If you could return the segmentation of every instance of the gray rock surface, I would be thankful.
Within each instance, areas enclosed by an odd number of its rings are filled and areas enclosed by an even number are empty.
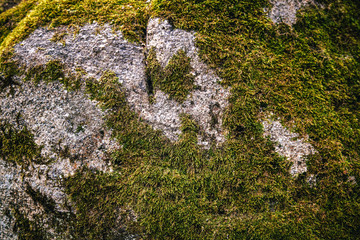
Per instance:
[[[116,142],[110,139],[111,132],[104,127],[103,112],[96,106],[96,102],[89,100],[81,91],[73,92],[67,92],[60,83],[56,82],[47,84],[40,82],[37,86],[30,82],[25,82],[15,88],[15,95],[8,95],[7,91],[0,93],[0,116],[2,120],[6,120],[16,128],[21,129],[26,126],[34,135],[35,144],[43,147],[41,155],[51,163],[47,164],[33,164],[22,170],[19,166],[12,166],[0,158],[0,187],[5,190],[0,193],[0,197],[2,208],[0,213],[1,217],[0,224],[3,229],[1,239],[12,239],[13,233],[8,229],[13,223],[5,213],[10,211],[11,204],[22,207],[18,209],[30,219],[41,214],[45,228],[49,231],[47,234],[55,233],[49,223],[53,219],[49,216],[44,218],[43,210],[31,198],[26,192],[29,187],[35,191],[42,194],[55,203],[54,210],[60,213],[69,213],[69,205],[61,183],[64,177],[74,174],[76,170],[84,166],[102,171],[111,171],[111,167],[107,161],[109,152],[120,147]]]
[[[296,23],[296,14],[298,10],[310,4],[314,4],[314,0],[270,0],[270,2],[273,6],[272,7],[268,12],[269,17],[274,23],[278,23],[282,22],[290,26]]]
[[[221,144],[225,139],[221,125],[223,111],[227,104],[228,90],[222,88],[219,84],[220,79],[199,59],[195,43],[195,34],[172,28],[168,22],[157,19],[150,19],[146,46],[130,43],[124,39],[121,32],[114,32],[109,25],[99,26],[97,23],[81,26],[77,35],[72,34],[72,29],[59,28],[54,30],[39,28],[25,40],[15,46],[15,58],[22,65],[27,68],[45,64],[51,60],[60,60],[70,72],[83,69],[89,77],[99,79],[104,71],[113,71],[126,91],[127,101],[131,108],[156,129],[162,130],[169,139],[176,141],[180,133],[180,114],[185,113],[190,114],[199,124],[203,134],[198,143],[209,148],[211,140]],[[19,211],[31,220],[42,218],[41,225],[51,238],[68,239],[67,235],[57,235],[51,223],[53,220],[51,216],[47,215],[45,209],[32,199],[27,192],[30,188],[54,202],[56,212],[67,214],[71,208],[61,183],[63,178],[74,174],[76,170],[84,166],[102,171],[113,171],[107,161],[109,152],[120,147],[115,141],[111,140],[111,131],[105,128],[103,118],[106,113],[102,112],[94,101],[89,100],[83,90],[69,92],[58,82],[35,84],[31,82],[23,82],[18,78],[20,85],[15,87],[13,96],[9,94],[9,88],[0,94],[0,119],[7,121],[19,130],[26,126],[34,135],[34,142],[43,147],[41,155],[51,163],[47,164],[32,164],[25,169],[9,164],[0,158],[0,188],[4,191],[0,193],[1,208],[0,219],[1,239],[17,239],[13,231],[14,219],[10,210],[13,203],[20,207]],[[145,64],[146,51],[151,47],[155,48],[159,62],[164,66],[178,50],[183,49],[191,59],[191,65],[194,69],[195,83],[201,88],[190,93],[187,100],[182,104],[170,99],[163,91],[156,90],[154,103],[150,103],[146,87]],[[64,34],[63,38],[57,41],[49,40],[59,33]],[[218,123],[212,127],[210,123],[213,116],[218,117]]]
[[[264,137],[268,136],[275,144],[275,151],[279,153],[280,155],[285,157],[293,163],[290,170],[290,173],[295,176],[299,174],[303,173],[307,171],[306,160],[306,156],[312,154],[317,153],[314,147],[303,138],[299,138],[299,134],[290,132],[287,128],[283,127],[279,120],[274,120],[270,117],[262,121],[264,129]]]
[[[13,231],[14,224],[13,217],[11,213],[11,208],[10,204],[17,198],[14,198],[15,192],[18,188],[20,172],[15,166],[11,166],[1,159],[0,160],[0,238],[5,240],[10,239],[16,239],[17,235]]]
[[[127,42],[120,31],[114,33],[109,25],[100,26],[96,24],[87,25],[81,28],[78,35],[66,34],[63,41],[55,42],[49,40],[58,32],[65,31],[65,29],[49,30],[42,28],[38,29],[24,41],[15,47],[16,58],[28,67],[45,63],[50,60],[60,60],[74,71],[78,68],[84,69],[89,76],[99,78],[104,71],[109,70],[115,73],[126,90],[128,104],[146,121],[156,129],[161,129],[170,140],[176,141],[180,133],[180,114],[185,113],[190,114],[198,123],[204,133],[198,143],[206,147],[210,147],[210,139],[214,139],[218,144],[225,141],[224,133],[222,129],[222,114],[227,105],[227,99],[230,92],[219,85],[220,78],[200,60],[195,43],[195,34],[183,30],[175,29],[166,21],[151,18],[148,24],[146,49],[142,46]],[[155,102],[151,104],[148,97],[148,92],[146,88],[145,63],[145,51],[155,47],[158,59],[163,66],[167,65],[168,61],[178,50],[183,49],[191,59],[191,65],[194,69],[195,83],[200,89],[192,91],[185,102],[181,104],[170,99],[168,95],[157,89],[155,96]],[[211,116],[217,117],[218,124],[211,126]]]
[[[224,109],[228,106],[229,89],[225,89],[219,84],[220,78],[202,61],[198,55],[198,50],[195,45],[195,33],[173,28],[167,20],[162,20],[155,18],[149,20],[147,31],[147,49],[155,48],[158,60],[163,67],[167,65],[172,56],[182,49],[191,59],[190,66],[194,69],[192,74],[195,76],[195,84],[200,88],[192,91],[188,96],[187,100],[181,104],[175,101],[169,100],[168,96],[160,91],[156,91],[155,97],[156,103],[148,109],[149,114],[145,114],[145,119],[158,125],[164,125],[157,127],[165,129],[165,134],[171,139],[176,140],[179,132],[180,122],[180,114],[185,113],[190,114],[198,123],[201,129],[205,134],[204,138],[199,138],[199,144],[207,147],[210,143],[210,139],[215,139],[217,143],[223,143],[225,139],[222,127],[222,117]],[[212,114],[216,116],[218,122],[215,126],[211,126],[211,122]]]

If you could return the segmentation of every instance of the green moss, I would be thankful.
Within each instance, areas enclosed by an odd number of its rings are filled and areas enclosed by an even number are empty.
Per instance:
[[[153,3],[158,15],[172,20],[176,27],[197,31],[198,45],[202,58],[215,68],[223,80],[222,84],[233,87],[230,99],[230,107],[224,122],[234,139],[247,138],[262,131],[257,120],[262,117],[261,112],[274,112],[283,119],[283,123],[303,135],[308,134],[311,142],[320,153],[308,160],[310,172],[318,176],[316,190],[310,191],[303,185],[289,186],[288,191],[297,196],[304,194],[291,204],[301,209],[301,222],[296,228],[292,220],[295,216],[290,205],[279,212],[276,220],[265,218],[256,222],[257,226],[253,233],[246,232],[243,236],[254,236],[259,239],[262,233],[269,238],[286,238],[290,237],[312,238],[355,238],[359,230],[357,216],[349,212],[356,212],[358,208],[356,192],[358,188],[349,186],[346,180],[353,174],[358,180],[359,144],[359,59],[360,34],[359,20],[359,5],[351,1],[324,1],[324,8],[310,7],[300,12],[297,23],[292,29],[284,25],[273,26],[262,12],[262,8],[268,5],[268,1],[222,1],[220,5],[217,1],[187,1],[177,0],[169,2],[160,0]],[[302,230],[294,234],[300,228],[312,230],[311,236]],[[281,224],[282,233],[275,231],[277,224]],[[255,144],[244,151],[253,152]],[[314,204],[314,208],[301,206]],[[330,202],[337,198],[335,205]],[[321,213],[326,213],[326,217],[321,217]],[[248,171],[254,171],[251,166]],[[232,153],[238,155],[237,150]],[[344,219],[345,214],[349,219]]]
[[[6,51],[0,57],[0,93],[4,90],[9,87],[11,88],[10,93],[14,94],[13,93],[14,89],[13,90],[13,86],[19,84],[15,81],[14,77],[20,74],[20,72],[18,66],[16,62],[11,60],[12,54],[12,52]]]
[[[41,26],[46,26],[51,28],[63,25],[81,25],[95,21],[100,24],[109,23],[123,32],[124,37],[130,40],[139,42],[144,41],[145,36],[146,22],[148,17],[146,0],[134,1],[136,0],[105,0],[101,1],[89,0],[84,1],[68,0],[58,0],[54,1],[48,0],[41,0],[35,1],[31,0],[29,1],[24,1],[16,7],[5,12],[0,15],[0,21],[3,30],[0,29],[0,52],[7,48],[12,46],[22,40],[30,34],[36,29]]]
[[[61,42],[64,46],[65,44],[64,38],[68,33],[64,30],[59,30],[55,32],[53,36],[50,40],[50,41],[57,42]]]
[[[58,81],[63,84],[65,88],[71,91],[79,90],[83,81],[81,80],[85,74],[80,70],[76,70],[76,74],[65,71],[64,66],[61,62],[56,60],[48,61],[45,65],[38,65],[28,69],[25,73],[24,81],[33,81],[36,85],[41,81],[48,83],[55,81]]]
[[[29,240],[38,239],[40,240],[47,239],[45,234],[36,222],[30,220],[23,214],[17,209],[14,209],[13,212],[15,219],[16,219],[14,227],[14,233],[15,231],[18,235],[18,239],[23,240]]]
[[[0,13],[0,43],[1,45],[7,35],[11,33],[14,29],[18,27],[22,19],[27,15],[29,11],[33,9],[37,2],[36,0],[28,0],[26,1],[21,1],[21,3],[15,7],[10,9],[7,11]]]
[[[0,158],[6,161],[11,163],[15,163],[25,168],[27,168],[32,162],[37,163],[42,163],[46,162],[40,155],[41,151],[41,147],[37,146],[34,140],[33,135],[25,126],[23,129],[19,130],[15,128],[10,124],[5,121],[1,120],[0,125]]]
[[[183,50],[179,50],[170,60],[166,67],[163,69],[159,63],[156,57],[156,53],[154,49],[151,49],[148,54],[147,60],[147,64],[146,69],[148,90],[151,95],[155,89],[152,88],[158,88],[162,91],[169,94],[170,98],[171,98],[181,103],[185,101],[188,95],[194,88],[194,76],[191,74],[192,68],[190,64],[190,59]]]
[[[219,149],[203,150],[196,145],[198,131],[195,123],[189,118],[183,118],[183,133],[177,143],[164,142],[155,132],[147,128],[124,104],[114,96],[123,96],[116,86],[99,85],[91,83],[95,99],[114,110],[108,119],[116,137],[125,148],[113,155],[115,164],[120,165],[121,186],[118,203],[131,207],[139,216],[134,228],[148,239],[164,238],[185,239],[199,238],[262,239],[325,239],[329,238],[356,239],[359,231],[359,188],[348,181],[350,174],[359,179],[358,135],[358,63],[357,56],[359,36],[356,18],[357,6],[350,2],[337,2],[325,10],[310,8],[299,16],[298,23],[291,29],[284,25],[274,26],[264,15],[262,8],[268,5],[267,1],[221,1],[174,1],[153,1],[153,10],[158,15],[169,19],[178,27],[197,31],[198,45],[202,58],[216,70],[223,80],[222,84],[232,87],[229,107],[224,122],[229,134],[227,144]],[[317,185],[311,188],[306,180],[308,175],[304,174],[295,179],[288,174],[290,163],[275,153],[272,143],[263,138],[260,120],[265,112],[273,112],[282,117],[283,123],[303,135],[307,134],[319,153],[308,158],[309,171],[317,176]],[[156,60],[154,52],[149,51],[148,60],[148,89],[153,83],[153,92],[162,76],[161,67]],[[345,8],[347,12],[341,21],[329,21],[325,19],[340,19],[339,10]],[[340,43],[349,37],[353,41],[348,44]],[[340,25],[329,30],[329,22]],[[332,38],[338,34],[345,37]],[[339,32],[332,34],[335,28]]]
[[[148,127],[128,107],[125,100],[125,95],[114,74],[106,72],[100,81],[88,80],[87,85],[87,90],[93,100],[97,100],[104,109],[111,109],[107,118],[107,125],[112,128],[115,137],[124,148],[113,154],[113,165],[119,167],[113,175],[106,177],[106,182],[111,185],[117,195],[115,202],[110,206],[125,206],[139,215],[137,222],[131,222],[127,224],[132,230],[148,239],[157,238],[208,238],[214,235],[220,238],[230,234],[234,229],[234,224],[242,218],[244,213],[252,213],[255,209],[258,214],[265,214],[270,207],[280,210],[289,199],[289,194],[285,191],[291,182],[288,172],[289,164],[285,164],[283,159],[275,157],[271,143],[264,141],[260,133],[251,141],[247,140],[245,145],[238,142],[244,142],[248,136],[234,142],[225,149],[213,149],[209,151],[203,150],[196,144],[199,132],[199,126],[188,116],[182,116],[182,134],[177,143],[171,143],[166,140],[157,132]],[[77,200],[77,206],[86,209],[87,205],[107,206],[110,198],[96,190],[90,190],[95,187],[100,189],[103,183],[93,183],[93,188],[80,188],[85,184],[80,172],[77,178],[69,178],[69,194],[73,193],[73,188],[82,189],[84,196],[92,195],[91,201]],[[112,224],[102,221],[98,228],[104,229]],[[88,222],[85,212],[81,221]],[[233,221],[228,220],[228,216],[233,216]],[[93,234],[89,228],[88,234]]]
[[[76,205],[76,217],[74,223],[74,229],[72,237],[76,239],[123,239],[122,232],[126,228],[124,224],[127,220],[126,218],[121,218],[121,214],[126,213],[127,210],[119,203],[119,193],[122,187],[119,181],[121,181],[118,176],[91,172],[89,169],[83,169],[82,171],[77,173],[74,177],[68,179],[65,185],[68,193],[71,199]]]
[[[122,215],[120,222],[147,239],[357,239],[360,229],[360,190],[358,184],[352,184],[349,180],[352,175],[359,183],[360,175],[359,153],[360,137],[359,114],[359,41],[359,5],[353,1],[322,1],[324,8],[313,6],[299,12],[297,24],[290,28],[285,25],[273,25],[264,13],[262,7],[269,7],[269,2],[264,0],[227,1],[155,0],[148,9],[144,1],[56,2],[58,7],[43,0],[17,26],[11,34],[7,34],[1,48],[10,46],[41,25],[81,24],[95,19],[101,23],[113,20],[130,38],[141,41],[144,37],[147,16],[154,15],[169,19],[178,28],[197,31],[197,45],[201,56],[223,79],[222,84],[231,87],[230,103],[223,122],[228,133],[228,141],[220,148],[202,149],[196,144],[199,133],[197,125],[188,115],[183,117],[182,134],[177,143],[172,143],[144,122],[127,106],[124,92],[114,73],[106,72],[100,81],[87,79],[86,88],[90,98],[98,101],[102,108],[108,109],[107,124],[113,131],[113,136],[123,147],[111,155],[115,171],[111,174],[96,174],[85,170],[68,179],[67,191],[78,208],[75,236],[82,238],[108,237],[110,229],[114,229],[115,216]],[[281,117],[284,124],[300,134],[309,136],[318,153],[308,158],[308,172],[295,179],[289,173],[290,163],[276,153],[272,143],[263,137],[263,131],[260,121],[268,111]],[[151,96],[157,87],[180,102],[184,100],[193,87],[189,59],[180,51],[171,62],[173,68],[163,69],[157,61],[154,51],[150,51],[147,60],[148,89]],[[59,63],[51,63],[30,74],[30,80],[62,79]],[[315,174],[316,186],[310,187],[306,180],[309,174]],[[126,221],[132,209],[139,216],[136,222]],[[10,62],[5,76],[12,77],[13,71]],[[177,86],[187,86],[183,92]]]

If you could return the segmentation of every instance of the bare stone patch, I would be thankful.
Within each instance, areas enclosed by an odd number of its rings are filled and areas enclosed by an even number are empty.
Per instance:
[[[290,26],[296,23],[296,14],[298,10],[302,8],[311,4],[315,4],[313,0],[270,0],[270,3],[274,6],[269,10],[268,15],[271,20],[275,23],[278,23],[282,22]]]
[[[280,155],[285,157],[289,160],[293,162],[293,165],[291,166],[290,173],[295,176],[299,174],[303,173],[307,171],[306,161],[305,157],[308,155],[317,153],[311,144],[306,142],[306,139],[299,138],[299,134],[290,132],[287,128],[283,127],[280,121],[268,118],[262,122],[264,129],[264,136],[268,136],[275,144],[275,151],[279,153]]]
[[[225,141],[224,132],[222,128],[222,120],[223,110],[227,107],[228,103],[229,90],[224,88],[219,84],[220,78],[202,61],[198,55],[198,50],[195,45],[195,33],[173,28],[168,21],[155,18],[149,20],[147,31],[147,49],[155,48],[157,59],[164,68],[169,61],[179,50],[183,50],[187,56],[191,58],[190,66],[194,69],[192,73],[195,77],[194,84],[199,87],[192,91],[181,105],[175,101],[170,100],[167,95],[157,90],[155,96],[155,104],[149,107],[147,111],[144,115],[145,119],[161,128],[160,124],[169,128],[164,132],[171,140],[177,140],[179,132],[181,112],[191,115],[206,135],[199,139],[199,144],[208,147],[212,138],[218,143],[222,143]],[[215,116],[217,124],[212,124]]]
[[[223,143],[225,139],[222,127],[222,114],[227,105],[227,99],[230,92],[219,85],[220,78],[200,60],[195,43],[195,34],[190,32],[172,28],[168,21],[162,21],[158,19],[150,19],[148,26],[147,42],[146,47],[128,42],[124,39],[120,31],[113,32],[110,25],[99,26],[95,24],[87,25],[79,29],[79,35],[65,34],[60,42],[49,41],[59,30],[49,30],[42,28],[38,29],[24,41],[15,47],[16,58],[28,67],[40,64],[44,64],[50,60],[59,60],[71,69],[81,68],[90,76],[99,79],[104,71],[113,71],[126,90],[128,105],[156,129],[162,130],[170,140],[176,141],[180,133],[180,115],[184,113],[191,115],[198,123],[203,133],[198,142],[205,147],[209,147],[212,140],[218,143]],[[165,67],[171,57],[182,48],[191,59],[191,66],[194,70],[195,82],[199,87],[191,92],[182,104],[170,99],[169,95],[157,90],[154,96],[154,103],[150,103],[146,87],[145,64],[145,50],[154,47],[159,61]],[[101,30],[95,31],[96,28]]]
[[[222,127],[222,116],[230,92],[219,85],[220,78],[200,60],[195,44],[195,33],[172,28],[168,22],[152,18],[149,23],[146,47],[126,41],[120,31],[114,32],[110,25],[100,26],[96,24],[91,24],[80,27],[77,35],[73,35],[71,31],[65,28],[50,30],[41,27],[35,31],[25,40],[14,47],[15,58],[22,65],[29,68],[45,64],[52,60],[59,60],[71,71],[84,70],[88,76],[98,80],[105,71],[114,72],[125,89],[129,106],[156,129],[161,129],[170,140],[176,141],[180,133],[180,118],[183,113],[191,115],[199,124],[202,132],[198,142],[206,148],[210,147],[210,142],[223,143],[225,139]],[[60,82],[43,83],[23,82],[18,78],[19,86],[14,87],[13,95],[9,95],[9,88],[0,94],[0,119],[7,121],[19,130],[26,126],[33,133],[36,144],[43,146],[42,156],[51,162],[47,164],[32,164],[25,169],[9,164],[0,158],[0,188],[5,190],[0,193],[1,208],[0,221],[1,239],[17,237],[12,231],[14,218],[5,214],[9,209],[12,202],[21,207],[21,211],[30,219],[45,212],[31,198],[26,192],[27,186],[55,202],[55,211],[68,213],[70,207],[62,185],[62,178],[75,174],[76,170],[84,166],[102,171],[113,171],[107,161],[109,152],[121,147],[110,138],[112,132],[104,127],[104,113],[97,107],[96,102],[89,100],[82,90],[72,92],[65,90]],[[159,61],[165,67],[170,58],[182,48],[190,59],[197,88],[190,93],[182,104],[170,99],[169,95],[159,90],[155,91],[154,102],[150,103],[146,85],[145,64],[146,48],[154,47]],[[44,227],[50,236],[55,230]],[[44,225],[49,220],[45,216]]]
[[[67,92],[60,83],[54,82],[47,84],[41,82],[37,85],[31,82],[26,82],[14,88],[15,92],[12,96],[6,91],[0,94],[0,119],[8,121],[17,129],[21,129],[26,126],[34,135],[34,140],[36,144],[43,147],[41,155],[51,163],[45,164],[32,163],[24,169],[19,166],[12,166],[0,158],[0,187],[5,190],[0,193],[1,209],[0,225],[3,225],[6,236],[10,238],[13,234],[10,228],[13,224],[13,219],[6,216],[5,211],[9,212],[10,206],[15,203],[21,212],[30,219],[39,214],[43,215],[45,210],[41,210],[25,191],[30,188],[50,199],[55,205],[53,210],[62,213],[69,213],[69,207],[62,183],[63,178],[73,174],[80,168],[84,166],[102,171],[112,171],[111,167],[108,162],[109,152],[120,147],[117,143],[110,138],[112,132],[104,128],[103,112],[97,107],[96,103],[88,99],[81,91],[73,92]],[[53,221],[42,216],[45,225],[49,225],[48,221]]]

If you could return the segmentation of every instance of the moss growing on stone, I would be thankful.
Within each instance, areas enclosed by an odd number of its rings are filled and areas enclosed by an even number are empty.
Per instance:
[[[22,19],[29,13],[29,11],[33,9],[37,2],[36,0],[31,0],[27,1],[21,1],[21,3],[15,7],[10,9],[7,11],[0,13],[0,46],[8,34],[9,34],[16,28],[17,28]]]
[[[16,220],[15,223],[14,228],[14,232],[18,234],[18,239],[25,240],[31,240],[36,239],[43,240],[47,239],[46,236],[45,232],[43,232],[40,226],[34,221],[29,220],[26,216],[17,209],[13,209],[13,214]]]
[[[115,175],[104,174],[99,172],[95,173],[88,169],[84,169],[65,181],[66,191],[71,199],[76,205],[76,216],[74,220],[74,230],[72,236],[76,239],[124,239],[124,233],[127,228],[124,224],[128,221],[126,214],[124,219],[120,216],[127,211],[126,210],[119,200],[119,194],[122,187],[120,183],[121,179]]]
[[[62,25],[79,25],[95,21],[101,24],[109,23],[123,32],[125,38],[130,40],[139,42],[144,40],[145,36],[146,23],[148,15],[146,6],[148,5],[146,0],[128,0],[124,1],[116,0],[106,0],[102,1],[88,0],[79,2],[75,0],[70,1],[60,0],[55,1],[43,0],[32,0],[28,1],[24,1],[14,8],[1,14],[0,17],[0,26],[2,26],[0,30],[0,52],[7,48],[12,46],[22,40],[30,34],[37,28],[41,26],[54,27]]]
[[[13,55],[11,51],[6,51],[1,55],[0,56],[0,93],[4,90],[9,87],[11,88],[10,93],[13,93],[13,86],[18,84],[15,79],[16,76],[20,74],[20,71],[17,62],[11,59]]]
[[[25,168],[27,168],[32,162],[37,163],[43,163],[44,159],[40,155],[41,151],[41,147],[38,147],[33,138],[33,134],[25,127],[21,130],[14,128],[14,126],[2,120],[0,122],[0,158],[8,162],[19,165]]]
[[[169,94],[170,98],[171,98],[181,103],[185,101],[188,95],[194,88],[194,77],[191,72],[192,68],[190,64],[190,59],[183,50],[179,50],[170,60],[166,67],[162,68],[158,61],[156,57],[156,53],[154,49],[150,49],[147,59],[147,65],[146,69],[148,90],[151,95],[154,90],[153,88],[158,88],[162,91]]]
[[[45,65],[39,65],[29,68],[25,73],[24,81],[32,81],[37,85],[41,80],[47,83],[55,81],[59,81],[60,83],[64,84],[64,87],[71,91],[74,91],[80,89],[82,82],[82,78],[84,74],[80,69],[76,74],[65,71],[65,66],[61,62],[56,60],[48,61]]]
[[[80,214],[77,220],[79,236],[109,236],[107,230],[112,229],[114,221],[107,222],[106,216],[113,220],[119,208],[132,209],[138,216],[137,221],[128,224],[144,239],[292,239],[356,239],[359,234],[360,190],[358,185],[348,181],[352,175],[358,183],[360,178],[359,153],[360,138],[359,115],[359,6],[355,1],[322,1],[324,8],[313,6],[299,13],[297,23],[291,28],[285,25],[276,26],[267,19],[262,7],[269,7],[269,2],[264,0],[230,1],[212,1],[158,0],[152,2],[151,14],[170,19],[179,28],[197,31],[197,42],[202,58],[216,70],[223,80],[222,84],[231,87],[230,105],[224,123],[229,132],[227,143],[220,149],[203,150],[196,145],[198,130],[195,122],[187,117],[183,118],[183,133],[177,143],[171,143],[143,122],[126,104],[125,94],[113,73],[106,73],[100,81],[88,80],[86,89],[89,95],[108,111],[107,123],[116,138],[123,148],[113,154],[113,164],[117,167],[114,174],[104,175],[83,171],[68,179],[68,193],[76,204]],[[289,163],[275,152],[273,144],[263,137],[262,127],[259,121],[264,112],[272,112],[281,117],[285,125],[291,126],[302,135],[308,134],[318,153],[308,158],[308,172],[294,179],[289,173]],[[38,26],[51,22],[48,17],[35,16],[41,12],[53,12],[53,25],[78,22],[69,17],[71,11],[82,13],[104,10],[102,3],[86,1],[78,5],[61,3],[60,8],[72,10],[65,13],[60,13],[42,3],[38,5],[36,12],[18,26],[24,27],[29,22],[29,30],[19,29],[7,37],[4,47],[24,37]],[[156,56],[150,52],[147,73],[150,77],[149,86],[162,80],[160,70],[164,71],[156,61]],[[141,9],[129,12],[131,16],[124,26],[131,33],[133,21],[140,23],[139,29],[144,30],[145,22]],[[105,22],[114,19],[109,12],[93,14]],[[316,176],[316,184],[311,187],[306,180],[311,173]],[[91,208],[93,215],[85,212]],[[124,215],[132,216],[125,211]]]

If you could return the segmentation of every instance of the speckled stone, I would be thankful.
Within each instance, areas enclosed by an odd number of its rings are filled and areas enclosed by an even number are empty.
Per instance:
[[[278,23],[282,22],[290,26],[296,23],[296,15],[298,10],[310,4],[314,4],[314,0],[270,0],[270,2],[273,6],[272,7],[268,12],[269,17],[274,23]]]
[[[290,173],[295,176],[299,174],[303,173],[307,171],[306,160],[306,156],[312,154],[316,154],[314,147],[303,138],[299,138],[299,134],[291,132],[281,124],[279,120],[274,120],[270,117],[262,121],[264,129],[264,136],[270,138],[270,140],[274,142],[275,146],[275,151],[281,155],[285,157],[293,163],[290,170]]]

